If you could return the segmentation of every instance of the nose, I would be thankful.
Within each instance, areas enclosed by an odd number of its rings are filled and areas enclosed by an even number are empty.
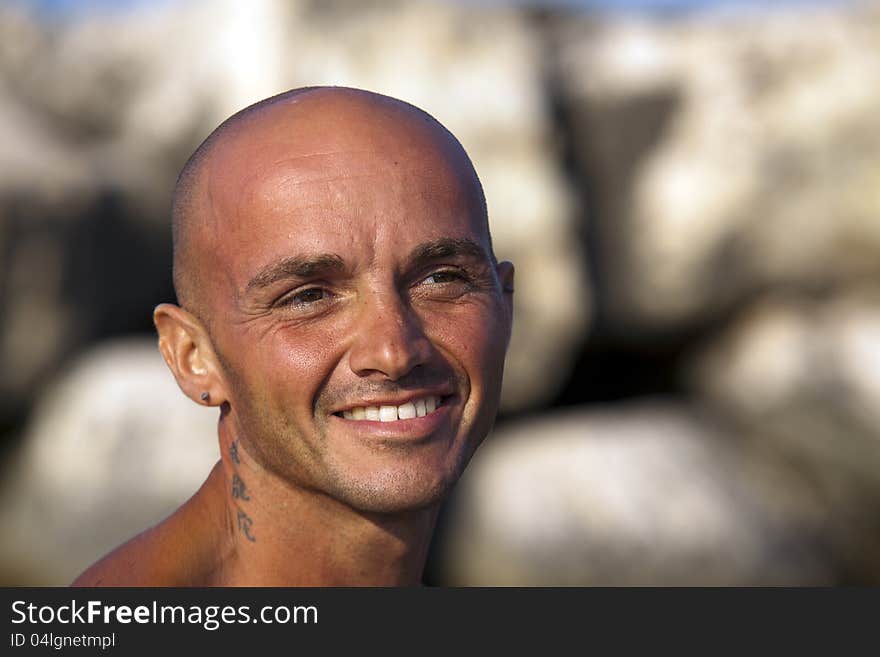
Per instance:
[[[372,376],[378,374],[395,381],[401,379],[417,367],[427,362],[432,352],[433,347],[424,332],[419,318],[396,293],[375,293],[363,304],[355,330],[356,334],[349,356],[350,367],[357,376]]]

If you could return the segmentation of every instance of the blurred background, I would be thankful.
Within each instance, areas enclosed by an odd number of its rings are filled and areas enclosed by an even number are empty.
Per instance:
[[[424,580],[433,585],[801,585],[880,584],[880,2],[538,1],[170,0],[152,1],[7,0],[0,11],[0,585],[66,584],[104,552],[166,515],[198,488],[216,457],[216,414],[183,398],[156,350],[150,312],[156,303],[172,300],[169,204],[173,181],[189,154],[218,123],[240,108],[288,88],[316,84],[352,85],[403,98],[431,112],[462,140],[485,184],[497,254],[517,264],[516,318],[500,419],[442,514]]]

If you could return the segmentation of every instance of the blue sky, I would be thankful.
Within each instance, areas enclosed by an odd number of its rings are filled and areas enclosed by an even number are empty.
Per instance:
[[[774,0],[770,3],[766,0],[470,0],[471,4],[488,4],[568,6],[587,9],[592,8],[630,10],[635,9],[676,10],[744,5],[761,6],[788,4],[840,4],[841,0]],[[19,0],[19,2],[55,13],[78,13],[84,11],[118,10],[133,6],[174,2],[180,2],[184,0]],[[466,5],[468,0],[455,0]]]

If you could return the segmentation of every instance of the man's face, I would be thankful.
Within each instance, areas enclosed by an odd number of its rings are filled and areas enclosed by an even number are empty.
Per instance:
[[[295,485],[322,492],[364,511],[396,511],[435,503],[457,479],[496,415],[511,318],[510,295],[502,293],[498,270],[492,260],[477,183],[454,150],[422,126],[408,137],[376,135],[334,142],[330,134],[317,134],[314,148],[300,139],[292,150],[279,135],[253,138],[229,152],[224,165],[213,168],[208,192],[212,215],[223,220],[213,240],[214,260],[210,329],[216,351],[223,361],[231,409],[224,421],[233,422],[245,448],[265,467]]]

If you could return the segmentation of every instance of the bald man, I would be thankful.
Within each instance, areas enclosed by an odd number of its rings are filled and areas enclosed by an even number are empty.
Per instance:
[[[169,518],[129,541],[92,566],[73,583],[84,586],[283,586],[412,585],[420,583],[438,508],[493,424],[499,401],[504,359],[511,332],[513,266],[494,257],[481,184],[459,141],[431,116],[404,102],[364,91],[341,88],[308,88],[272,97],[237,113],[216,129],[192,156],[179,176],[173,203],[174,283],[180,305],[160,304],[153,313],[161,352],[184,394],[197,403],[220,408],[218,429],[221,457],[198,492]]]

